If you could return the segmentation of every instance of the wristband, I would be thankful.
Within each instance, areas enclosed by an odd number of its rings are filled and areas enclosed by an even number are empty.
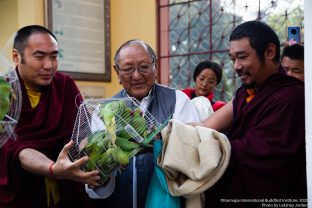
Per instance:
[[[54,162],[52,162],[49,167],[49,172],[51,177],[54,177],[53,169],[52,169],[54,164],[56,163]]]

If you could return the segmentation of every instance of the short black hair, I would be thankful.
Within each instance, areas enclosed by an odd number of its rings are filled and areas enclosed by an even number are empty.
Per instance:
[[[115,54],[114,61],[117,67],[118,67],[119,55],[120,52],[122,48],[123,48],[130,45],[137,44],[141,45],[145,47],[146,47],[148,54],[149,52],[150,57],[154,64],[155,63],[157,62],[157,57],[155,51],[148,45],[150,44],[148,44],[142,40],[134,39],[131,40],[129,40],[122,44],[116,52]]]
[[[217,84],[219,84],[221,82],[222,78],[222,69],[220,65],[212,61],[206,60],[201,62],[195,67],[193,77],[193,78],[195,82],[197,77],[203,70],[208,68],[213,70],[216,75],[217,79]]]
[[[278,37],[274,30],[268,25],[266,23],[256,20],[253,21],[248,21],[241,24],[236,27],[232,32],[230,36],[230,41],[237,40],[244,38],[249,38],[249,42],[251,47],[255,49],[258,56],[261,62],[265,61],[264,60],[264,53],[269,43],[276,45],[276,54],[273,60],[274,62],[278,63],[280,60],[280,42]]]
[[[290,58],[291,59],[300,60],[304,60],[304,46],[300,44],[294,44],[289,46],[289,45],[284,47],[282,54],[282,59],[285,56]]]
[[[14,42],[13,49],[15,49],[21,54],[22,58],[24,54],[24,50],[27,44],[29,38],[32,34],[39,33],[50,34],[57,42],[57,39],[53,33],[51,31],[44,27],[39,25],[30,25],[22,28],[17,31],[14,38]]]

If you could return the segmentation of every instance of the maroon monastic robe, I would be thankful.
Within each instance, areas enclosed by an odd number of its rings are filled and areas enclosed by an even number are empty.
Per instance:
[[[78,108],[82,100],[80,93],[73,80],[64,74],[56,73],[51,85],[43,89],[39,104],[34,108],[32,108],[24,85],[21,79],[22,96],[23,98],[22,109],[19,121],[16,128],[17,137],[16,141],[11,140],[4,146],[0,150],[0,207],[47,207],[44,177],[32,174],[21,168],[18,157],[20,151],[26,148],[32,148],[41,152],[51,159],[56,161],[58,155],[65,144],[70,141],[71,136]],[[61,189],[61,203],[71,203],[70,200],[78,204],[80,199],[88,197],[84,191],[84,185],[73,182],[63,180],[58,182]]]
[[[304,88],[303,83],[295,78],[279,73],[269,78],[260,90],[257,91],[254,98],[248,103],[244,100],[248,96],[245,88],[239,88],[233,101],[234,119],[232,128],[228,133],[228,137],[231,143],[232,152],[230,164],[226,172],[219,182],[212,188],[206,191],[206,207],[262,207],[261,203],[232,202],[225,200],[232,199],[291,199],[303,199],[307,197],[306,176],[305,137],[305,118],[304,95]]]

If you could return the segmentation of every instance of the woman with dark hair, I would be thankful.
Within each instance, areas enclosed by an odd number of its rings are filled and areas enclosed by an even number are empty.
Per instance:
[[[197,65],[194,71],[193,77],[195,84],[195,88],[187,88],[183,90],[182,91],[191,99],[192,99],[199,96],[204,96],[210,101],[213,111],[216,111],[225,105],[225,102],[221,101],[215,101],[213,91],[216,86],[221,82],[222,78],[222,68],[217,63],[210,61],[207,60],[202,62]]]

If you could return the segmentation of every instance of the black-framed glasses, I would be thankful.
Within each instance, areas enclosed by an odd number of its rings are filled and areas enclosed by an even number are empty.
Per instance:
[[[155,63],[154,61],[151,63],[141,63],[141,64],[137,66],[129,65],[125,66],[122,68],[120,68],[117,64],[117,68],[125,75],[130,75],[134,73],[136,69],[137,71],[138,69],[138,72],[142,74],[146,74],[150,72],[151,72],[152,67],[153,67]]]

